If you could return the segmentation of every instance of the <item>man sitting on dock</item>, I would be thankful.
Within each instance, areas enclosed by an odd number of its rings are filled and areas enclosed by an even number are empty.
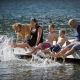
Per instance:
[[[57,54],[54,55],[54,57],[58,57],[61,56],[64,60],[66,56],[73,54],[76,50],[80,50],[80,25],[78,25],[76,21],[74,19],[70,19],[68,23],[73,30],[74,32],[75,37],[76,35],[76,39],[62,50]]]

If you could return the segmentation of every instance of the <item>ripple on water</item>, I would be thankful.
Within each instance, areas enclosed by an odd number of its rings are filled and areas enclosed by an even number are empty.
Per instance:
[[[37,62],[30,62],[30,60],[20,60],[16,58],[15,57],[12,53],[13,53],[12,49],[11,48],[8,44],[9,38],[12,40],[14,40],[9,36],[13,37],[13,35],[15,40],[16,36],[16,35],[12,29],[11,25],[18,22],[25,23],[29,23],[29,21],[31,17],[35,17],[39,22],[39,24],[43,26],[44,36],[45,39],[48,32],[48,30],[47,28],[50,23],[54,23],[56,27],[55,26],[55,30],[58,34],[58,31],[62,28],[66,30],[67,36],[70,39],[74,38],[72,31],[67,24],[67,23],[70,18],[74,18],[75,19],[80,23],[80,0],[60,0],[62,1],[58,0],[39,0],[40,1],[34,0],[35,1],[31,0],[12,0],[13,1],[7,0],[0,0],[0,61],[0,80],[8,80],[6,79],[15,80],[50,80],[80,80],[80,65],[78,64],[73,64],[75,63],[69,64],[65,63],[65,65],[63,64],[57,63],[57,62],[46,64],[42,59],[43,63]],[[35,3],[36,1],[36,5]]]

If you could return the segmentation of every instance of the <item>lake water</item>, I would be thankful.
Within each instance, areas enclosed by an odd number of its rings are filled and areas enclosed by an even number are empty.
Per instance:
[[[40,66],[39,63],[33,63],[29,64],[30,60],[22,60],[18,59],[12,54],[12,50],[10,46],[8,44],[8,38],[16,40],[16,35],[14,31],[11,26],[12,26],[12,24],[20,22],[23,23],[29,23],[30,18],[33,17],[37,19],[39,23],[39,24],[43,26],[44,34],[44,38],[46,38],[48,30],[47,28],[50,23],[54,23],[56,27],[55,32],[56,30],[57,34],[60,29],[65,29],[67,34],[66,35],[69,39],[73,39],[75,38],[73,34],[72,29],[67,25],[68,21],[70,18],[74,18],[79,24],[80,22],[80,0],[0,0],[0,61],[0,80],[80,80],[80,63],[78,64],[73,63],[69,63],[61,64],[57,62],[55,62],[51,64],[44,65],[43,62]],[[3,49],[3,53],[2,51]]]

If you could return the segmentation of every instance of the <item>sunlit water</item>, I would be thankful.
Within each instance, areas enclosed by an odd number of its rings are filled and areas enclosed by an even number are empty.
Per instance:
[[[16,35],[11,26],[13,26],[11,25],[18,22],[25,23],[29,23],[29,21],[31,17],[35,17],[38,20],[39,24],[43,26],[44,36],[44,38],[46,38],[48,30],[47,28],[50,23],[55,23],[56,28],[55,29],[55,30],[58,34],[58,30],[62,28],[66,30],[67,36],[69,39],[73,39],[74,37],[72,30],[67,24],[68,20],[71,18],[72,18],[76,19],[79,24],[80,22],[80,0],[60,0],[25,0],[0,0],[0,80],[8,80],[6,79],[13,80],[80,80],[80,64],[70,63],[66,63],[64,64],[56,62],[52,62],[48,59],[42,59],[33,55],[35,57],[34,61],[33,59],[28,59],[26,60],[20,59],[14,56],[14,52],[13,50],[8,44],[10,40],[14,40],[15,42],[16,36]]]

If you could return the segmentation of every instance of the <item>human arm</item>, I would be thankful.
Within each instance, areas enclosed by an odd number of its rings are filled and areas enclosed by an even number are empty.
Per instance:
[[[58,38],[58,37],[56,33],[54,34],[56,42],[57,44]]]
[[[71,42],[67,39],[69,38],[65,38],[66,44],[66,46],[70,44]]]
[[[37,36],[37,40],[35,46],[37,46],[41,38],[42,33],[42,29],[41,26],[38,30]]]

